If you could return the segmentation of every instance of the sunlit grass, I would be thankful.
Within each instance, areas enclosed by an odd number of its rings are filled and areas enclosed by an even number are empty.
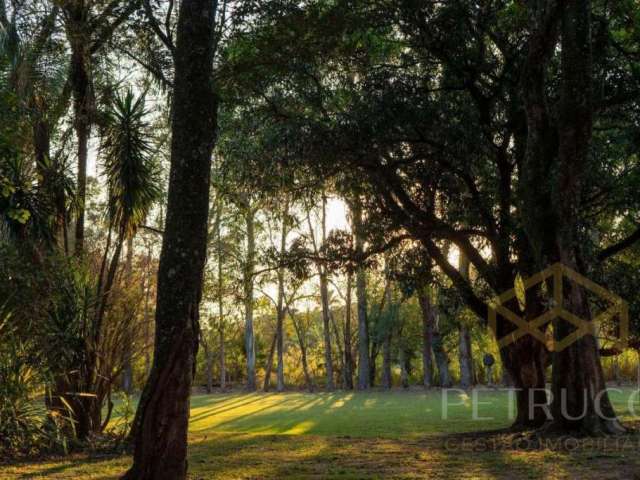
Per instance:
[[[497,429],[509,425],[509,394],[493,390],[467,394],[460,391],[450,391],[444,403],[448,403],[447,418],[443,416],[443,395],[438,391],[426,393],[419,391],[406,392],[245,394],[237,393],[194,396],[192,402],[189,462],[191,479],[267,478],[271,479],[312,478],[358,479],[365,478],[457,478],[488,479],[635,478],[633,472],[640,472],[640,460],[636,453],[640,440],[635,436],[621,449],[604,452],[539,450],[535,451],[497,450],[467,452],[445,448],[444,434]],[[0,479],[12,480],[37,478],[58,479],[115,479],[125,471],[130,461],[130,457],[92,457],[78,455],[68,458],[0,467]],[[630,388],[610,393],[618,413],[626,420],[638,420],[633,410],[640,412],[640,401]],[[478,401],[477,415],[485,420],[474,420],[473,398],[475,394]]]

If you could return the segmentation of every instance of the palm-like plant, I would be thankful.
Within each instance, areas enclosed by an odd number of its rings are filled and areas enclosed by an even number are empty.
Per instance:
[[[102,405],[108,389],[112,372],[103,371],[100,362],[104,338],[103,322],[109,305],[110,293],[114,285],[120,257],[125,240],[132,237],[147,215],[160,194],[158,170],[154,161],[152,148],[148,133],[144,95],[136,97],[129,89],[123,96],[116,96],[104,116],[101,147],[101,156],[107,187],[107,211],[108,231],[106,244],[97,281],[95,314],[89,331],[85,334],[86,352],[82,371],[86,374],[77,387],[80,392],[91,393],[81,397],[79,410],[85,418],[79,419],[78,424],[84,427],[77,433],[81,438],[90,430],[97,431],[105,426],[100,420]],[[117,238],[111,254],[112,239],[114,232]]]
[[[116,96],[105,117],[106,125],[102,140],[102,149],[103,165],[108,187],[108,209],[109,223],[119,230],[124,235],[132,235],[144,220],[155,201],[159,198],[160,192],[157,167],[153,160],[152,149],[148,134],[148,124],[145,120],[147,113],[144,94],[137,97],[129,90],[122,96]]]

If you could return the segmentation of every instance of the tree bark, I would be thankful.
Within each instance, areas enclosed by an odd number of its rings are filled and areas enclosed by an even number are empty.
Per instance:
[[[225,349],[225,343],[224,324],[220,324],[218,329],[219,339],[219,353],[220,383],[220,387],[223,391],[226,387],[226,372]]]
[[[593,104],[592,99],[591,0],[572,0],[562,6],[561,27],[562,48],[561,53],[562,80],[559,125],[559,171],[555,202],[558,220],[555,240],[557,261],[575,270],[584,270],[585,259],[581,255],[579,234],[580,196],[592,133]],[[595,335],[587,334],[554,354],[552,384],[553,398],[551,408],[553,419],[551,427],[564,431],[574,429],[591,435],[623,433],[625,429],[618,420],[608,395]],[[582,287],[570,281],[563,281],[555,288],[562,288],[561,298],[565,309],[583,319],[593,321],[586,293]],[[574,329],[567,321],[557,318],[554,322],[554,337],[558,342],[571,334]]]
[[[347,273],[347,280],[345,310],[344,344],[344,357],[343,380],[343,387],[348,390],[353,390],[353,362],[352,351],[351,328],[351,320],[352,308],[351,304],[352,290],[352,273]]]
[[[123,478],[132,480],[185,479],[187,472],[187,434],[191,391],[199,336],[199,308],[206,254],[211,160],[217,121],[217,98],[212,83],[215,22],[216,17],[215,4],[207,0],[183,0],[180,4],[175,62],[175,75],[172,110],[172,130],[171,163],[167,215],[158,275],[158,289],[156,313],[156,332],[153,367],[141,397],[134,425],[134,448],[133,465]]]
[[[399,360],[401,371],[401,384],[404,389],[409,388],[410,361],[405,349],[402,345],[399,351]]]
[[[273,362],[274,354],[275,356],[276,345],[278,337],[277,332],[273,337],[267,361],[265,368],[265,376],[264,380],[263,389],[265,392],[269,390],[270,386],[271,377]]]
[[[366,390],[370,388],[369,339],[367,314],[366,279],[366,272],[363,264],[364,250],[364,242],[362,220],[362,208],[358,198],[351,203],[351,211],[355,248],[355,252],[358,262],[356,273],[356,294],[357,310],[358,332],[358,375],[357,386],[358,390]]]
[[[335,390],[331,339],[331,309],[329,301],[328,282],[328,275],[325,267],[322,263],[318,263],[322,311],[324,348],[326,380],[326,390],[331,391]],[[323,194],[322,198],[321,239],[322,245],[326,240],[326,196]]]
[[[248,201],[244,215],[246,230],[247,248],[243,281],[244,305],[245,329],[245,348],[247,372],[247,383],[246,387],[248,391],[255,391],[257,387],[256,380],[256,363],[255,340],[253,320],[253,308],[254,300],[253,296],[254,284],[255,252],[255,213]]]
[[[289,309],[287,309],[290,317],[294,326],[294,327],[300,348],[301,354],[301,361],[303,369],[303,373],[305,378],[305,382],[309,392],[313,392],[315,388],[311,374],[308,366],[306,342],[304,336],[304,332],[292,311]]]
[[[465,389],[470,388],[474,383],[474,375],[470,333],[464,319],[459,319],[459,338],[458,349],[460,369],[460,386]],[[464,253],[460,250],[459,255],[459,269],[460,273],[465,280],[469,280],[469,274],[470,262]]]
[[[422,317],[422,352],[423,374],[423,386],[429,389],[432,385],[433,371],[432,348],[434,316],[431,307],[427,292],[425,287],[420,287],[417,292],[418,300],[421,309]]]
[[[122,387],[124,392],[130,395],[133,391],[133,367],[132,363],[133,349],[133,334],[132,325],[127,325],[127,333],[124,339],[124,350]],[[125,277],[127,280],[128,285],[131,285],[132,277],[133,249],[133,235],[130,235],[127,239],[127,253],[125,263]]]
[[[278,288],[277,297],[276,320],[277,352],[277,391],[281,392],[285,390],[284,369],[284,336],[285,304],[285,270],[284,266],[279,266],[277,272],[277,284]],[[285,206],[283,210],[282,226],[280,242],[280,258],[282,259],[286,251],[286,244],[288,232],[287,222],[288,210],[288,202],[285,200]]]

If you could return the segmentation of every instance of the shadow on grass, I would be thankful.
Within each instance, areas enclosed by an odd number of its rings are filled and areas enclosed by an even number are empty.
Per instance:
[[[189,460],[190,479],[334,479],[338,480],[390,478],[529,479],[567,478],[595,479],[636,478],[640,469],[640,458],[636,455],[637,447],[631,441],[625,449],[608,451],[594,450],[504,449],[490,447],[503,441],[504,431],[477,434],[427,436],[413,439],[353,438],[304,435],[265,435],[224,433],[212,435],[193,434],[190,439]],[[123,457],[84,457],[24,465],[22,472],[17,464],[14,475],[0,475],[2,479],[46,478],[51,479],[115,479],[125,471],[131,458]],[[484,446],[471,451],[461,447],[464,439],[484,442],[475,445]]]

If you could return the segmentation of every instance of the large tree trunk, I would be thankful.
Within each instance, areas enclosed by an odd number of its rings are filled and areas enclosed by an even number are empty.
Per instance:
[[[564,265],[577,270],[586,262],[581,255],[579,233],[581,183],[584,177],[592,132],[592,115],[593,109],[591,80],[592,76],[591,47],[591,0],[574,0],[565,3],[562,9],[561,24],[562,49],[561,54],[562,78],[560,115],[559,120],[559,171],[555,202],[557,208],[556,257]],[[563,430],[577,430],[590,434],[609,434],[622,433],[624,429],[617,419],[609,398],[601,364],[597,341],[594,334],[588,334],[555,353],[553,357],[552,402],[553,427]],[[561,280],[555,287],[564,309],[585,320],[593,321],[585,290],[574,282]],[[555,319],[554,324],[554,333],[557,343],[575,331],[574,326],[561,319]]]
[[[185,479],[187,471],[187,434],[191,391],[199,333],[199,310],[206,253],[211,159],[215,138],[217,115],[217,100],[212,81],[216,5],[208,0],[183,0],[180,4],[175,61],[175,74],[172,111],[172,145],[167,216],[159,267],[156,315],[156,334],[153,367],[141,397],[134,426],[134,448],[133,465],[124,478],[134,480]]]
[[[246,387],[248,391],[255,391],[257,387],[256,380],[256,363],[255,340],[253,320],[253,303],[255,252],[255,213],[248,201],[245,216],[247,246],[246,259],[243,280],[244,307],[245,327],[245,348],[247,372],[247,383]]]
[[[523,215],[527,237],[539,269],[557,262],[579,271],[588,271],[588,260],[581,257],[581,241],[578,235],[581,225],[580,198],[592,132],[592,123],[591,2],[587,0],[573,0],[565,2],[546,1],[530,7],[531,31],[523,80],[523,89],[527,118],[527,146],[522,173]],[[553,354],[552,399],[551,413],[553,417],[551,427],[561,431],[578,430],[588,434],[617,433],[623,430],[614,413],[607,392],[595,338],[588,334]],[[556,299],[564,309],[590,322],[591,316],[585,292],[576,283],[560,281],[553,288],[562,289]],[[546,80],[551,58],[556,53],[559,34],[562,40],[560,64],[561,78],[560,102],[557,116],[547,111]],[[566,320],[555,318],[553,328],[555,340],[562,340],[575,329]],[[508,362],[504,362],[516,386],[519,379]]]
[[[355,248],[355,252],[358,259],[358,265],[356,271],[356,294],[357,310],[358,332],[358,373],[357,388],[360,390],[365,390],[370,388],[369,338],[367,314],[366,279],[366,275],[365,268],[363,264],[364,250],[364,244],[362,220],[362,209],[358,198],[351,205],[351,210],[353,229]]]

